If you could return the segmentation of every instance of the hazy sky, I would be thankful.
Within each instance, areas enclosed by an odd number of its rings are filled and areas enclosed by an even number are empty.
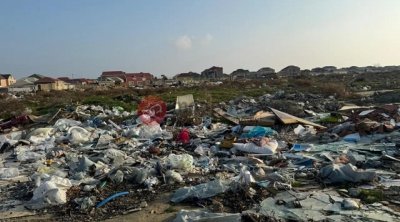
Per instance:
[[[103,70],[121,70],[129,72],[150,72],[158,76],[164,74],[171,76],[178,73],[190,71],[200,72],[204,69],[215,65],[224,67],[224,72],[229,73],[238,68],[253,70],[268,66],[279,70],[288,65],[297,65],[303,68],[331,65],[339,67],[355,65],[359,66],[374,65],[400,65],[400,0],[394,0],[239,0],[101,0],[0,0],[0,73],[13,73],[17,78],[34,73],[38,73],[52,76],[97,77]]]

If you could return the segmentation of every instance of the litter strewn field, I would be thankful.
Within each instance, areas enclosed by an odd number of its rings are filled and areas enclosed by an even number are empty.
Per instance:
[[[151,209],[151,203],[167,193],[171,209],[167,213],[175,212],[174,221],[218,220],[223,221],[287,221],[291,220],[334,221],[363,220],[400,221],[400,180],[399,176],[400,156],[400,106],[395,104],[361,105],[348,104],[335,97],[309,93],[288,93],[283,90],[254,97],[242,96],[212,104],[198,100],[191,94],[177,96],[175,102],[154,96],[141,96],[135,111],[119,106],[69,104],[68,108],[59,108],[45,115],[22,114],[0,121],[0,188],[2,192],[0,214],[3,219],[20,220],[27,216],[46,216],[67,221],[102,220],[123,215],[133,214]],[[190,209],[184,210],[186,204]]]

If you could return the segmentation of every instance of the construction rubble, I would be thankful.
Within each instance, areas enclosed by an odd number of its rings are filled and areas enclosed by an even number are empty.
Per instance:
[[[162,193],[170,193],[170,204],[178,209],[174,221],[327,221],[400,221],[400,106],[393,104],[363,107],[347,104],[341,104],[334,99],[302,94],[289,95],[279,92],[274,95],[265,95],[258,98],[242,97],[216,105],[204,112],[198,112],[207,105],[196,103],[191,94],[178,97],[176,104],[167,104],[155,97],[144,98],[136,111],[127,111],[120,107],[106,107],[91,105],[79,105],[44,116],[21,115],[0,122],[0,219],[16,219],[28,216],[49,214],[66,221],[99,220],[144,210]],[[282,107],[276,102],[282,98],[297,101],[296,108]],[[185,204],[199,209],[190,210],[182,209]]]

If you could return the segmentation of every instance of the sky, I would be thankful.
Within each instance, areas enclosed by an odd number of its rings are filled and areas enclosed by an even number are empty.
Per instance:
[[[10,73],[19,78],[35,73],[56,77],[64,76],[96,78],[105,70],[120,70],[128,72],[149,72],[157,76],[164,74],[170,77],[178,73],[191,71],[199,72],[212,66],[222,66],[227,74],[239,68],[255,71],[263,67],[271,67],[278,71],[289,65],[296,65],[304,69],[332,65],[339,67],[378,65],[400,65],[400,1],[395,0],[223,0],[49,0],[0,0],[0,73]]]

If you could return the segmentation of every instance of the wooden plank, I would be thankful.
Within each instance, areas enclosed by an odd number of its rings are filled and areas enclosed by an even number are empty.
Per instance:
[[[283,122],[281,123],[288,124],[301,123],[306,125],[310,125],[321,129],[325,129],[327,128],[323,126],[312,122],[295,116],[289,114],[272,108],[270,108],[273,113]]]

